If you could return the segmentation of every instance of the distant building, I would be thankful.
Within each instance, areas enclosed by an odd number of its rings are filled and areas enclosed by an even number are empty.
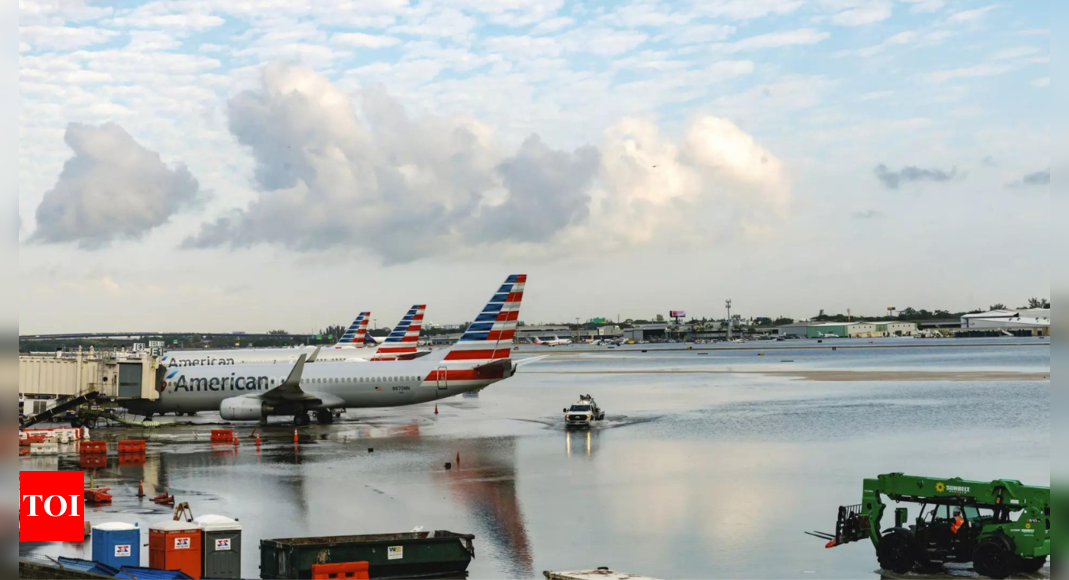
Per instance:
[[[854,322],[798,323],[779,327],[778,331],[781,336],[796,336],[802,338],[817,338],[833,336],[843,338],[866,338],[900,336],[913,336],[917,331],[917,324],[910,322],[887,321],[885,322]]]
[[[897,336],[912,336],[916,334],[918,330],[918,324],[913,322],[891,321],[883,321],[879,322],[874,322],[877,336],[886,336],[890,337]]]

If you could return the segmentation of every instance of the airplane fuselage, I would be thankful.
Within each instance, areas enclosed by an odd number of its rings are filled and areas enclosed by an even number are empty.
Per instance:
[[[164,367],[225,366],[257,364],[294,364],[301,355],[310,355],[315,351],[315,347],[245,349],[198,351],[193,350],[166,352],[160,360]],[[335,346],[322,348],[315,362],[364,362],[375,356],[378,347]]]
[[[428,402],[484,388],[511,375],[511,371],[482,372],[466,368],[456,368],[441,361],[413,361],[316,363],[305,366],[299,388],[318,402],[298,405],[307,410],[350,408],[394,407]],[[140,415],[217,411],[225,400],[237,397],[262,395],[284,383],[292,367],[286,364],[182,367],[168,369],[159,398],[155,401],[135,400],[120,402],[123,406]]]

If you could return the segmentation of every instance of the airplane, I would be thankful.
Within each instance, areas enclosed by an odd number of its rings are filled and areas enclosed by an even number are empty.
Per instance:
[[[430,353],[430,351],[419,351],[418,346],[425,313],[426,305],[414,305],[389,335],[380,341],[374,341],[379,345],[375,349],[375,353],[370,360],[374,361],[397,360],[411,360]]]
[[[333,348],[335,349],[352,348],[362,348],[369,342],[370,337],[367,333],[368,325],[370,321],[371,312],[361,312],[339,341]]]
[[[313,346],[220,350],[190,350],[165,352],[160,359],[160,364],[166,367],[179,366],[230,366],[238,364],[267,363],[285,362],[292,364],[302,355],[307,355],[307,362],[315,362],[328,358],[320,356],[319,348]],[[366,334],[371,312],[361,312],[354,321],[333,349],[350,349],[366,343]],[[340,355],[332,355],[332,360],[343,360]]]
[[[817,338],[826,339],[834,339],[841,338],[839,335],[832,333],[818,333]]]
[[[569,339],[561,339],[556,336],[551,340],[543,341],[537,337],[534,338],[534,344],[541,346],[555,347],[556,346],[570,345],[574,343]]]
[[[231,366],[239,364],[274,363],[294,363],[302,355],[307,355],[306,362],[331,362],[410,359],[429,354],[431,351],[419,351],[417,347],[426,305],[415,305],[408,312],[391,334],[377,346],[367,333],[371,312],[361,312],[339,341],[332,347],[320,351],[321,347],[307,346],[301,347],[197,351],[197,350],[166,352],[161,358],[161,364],[166,367],[211,366]],[[416,340],[394,345],[392,340],[399,332],[402,338],[415,334]]]
[[[283,363],[168,368],[159,385],[159,398],[155,400],[125,400],[118,403],[132,412],[147,418],[169,412],[196,412],[219,411],[222,419],[229,421],[262,421],[271,416],[293,416],[296,427],[310,425],[312,412],[319,424],[331,424],[334,420],[334,411],[340,409],[392,407],[425,403],[481,389],[513,376],[521,365],[532,360],[514,362],[510,357],[527,275],[513,275],[508,278],[454,346],[444,350],[441,356],[396,361],[386,365],[345,362],[306,364],[308,356],[302,354],[294,365]]]

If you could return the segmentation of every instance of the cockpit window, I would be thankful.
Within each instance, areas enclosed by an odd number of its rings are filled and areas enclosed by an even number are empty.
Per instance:
[[[570,412],[590,412],[592,408],[588,405],[573,405],[570,410]]]

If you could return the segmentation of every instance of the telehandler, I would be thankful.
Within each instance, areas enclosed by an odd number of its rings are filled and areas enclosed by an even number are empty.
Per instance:
[[[935,571],[947,563],[971,563],[979,575],[1001,580],[1018,573],[1036,573],[1045,566],[1050,555],[1050,488],[1029,486],[1013,480],[998,480],[987,483],[961,480],[910,476],[898,472],[864,480],[862,504],[840,507],[835,534],[807,532],[828,541],[827,549],[869,538],[875,546],[880,566],[885,570],[900,574]],[[886,508],[883,497],[895,502],[920,505],[920,516],[909,526],[907,508],[896,508],[894,526],[885,530],[881,524]]]

